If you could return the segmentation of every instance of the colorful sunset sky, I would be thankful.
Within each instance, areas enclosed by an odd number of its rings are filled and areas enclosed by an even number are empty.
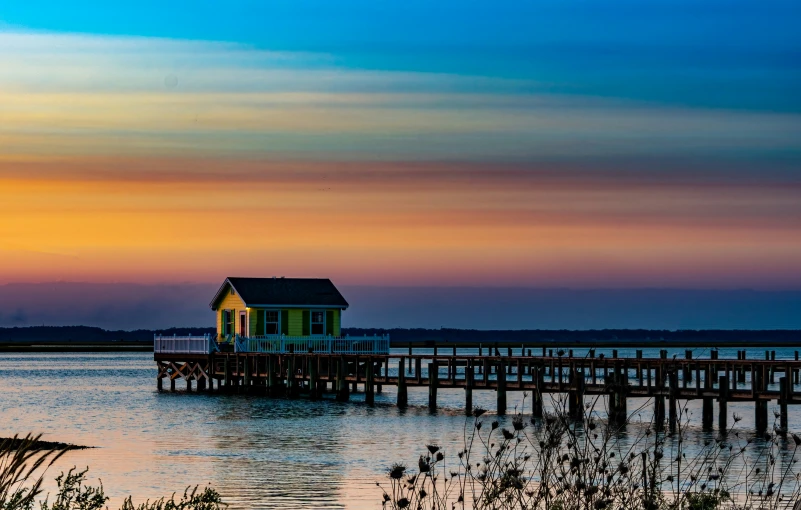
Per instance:
[[[0,285],[58,282],[159,285],[216,284],[228,275],[330,277],[339,285],[368,287],[638,289],[801,291],[801,3],[698,0],[503,2],[250,1],[74,2],[4,2],[0,8]]]

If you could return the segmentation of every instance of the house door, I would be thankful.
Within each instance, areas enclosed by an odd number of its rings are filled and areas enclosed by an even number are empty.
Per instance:
[[[247,323],[246,312],[241,310],[240,315],[240,323],[239,332],[240,336],[246,337],[247,335]]]

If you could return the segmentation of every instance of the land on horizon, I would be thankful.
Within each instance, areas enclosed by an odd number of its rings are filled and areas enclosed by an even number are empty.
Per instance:
[[[486,330],[443,328],[439,329],[415,328],[342,328],[342,334],[352,336],[389,334],[393,347],[423,347],[482,344],[488,348],[496,343],[503,345],[536,347],[545,346],[640,346],[644,345],[663,346],[713,346],[717,347],[742,346],[801,346],[801,330],[658,330],[636,329],[558,330],[523,329],[517,330]],[[78,326],[35,326],[26,327],[0,328],[0,351],[26,350],[69,351],[89,351],[101,349],[112,351],[134,350],[138,351],[151,349],[154,334],[171,335],[190,335],[216,334],[216,328],[179,327],[157,330],[146,329],[130,330],[106,330],[98,327]]]

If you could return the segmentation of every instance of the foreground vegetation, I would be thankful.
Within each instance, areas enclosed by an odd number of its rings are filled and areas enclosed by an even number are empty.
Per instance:
[[[429,445],[413,467],[398,463],[388,469],[388,482],[380,483],[384,508],[417,510],[492,509],[571,510],[661,510],[778,509],[801,510],[801,489],[797,455],[801,437],[777,430],[759,437],[734,429],[741,418],[735,415],[733,427],[713,440],[690,443],[688,437],[689,414],[686,408],[680,409],[676,430],[664,433],[652,422],[641,422],[637,418],[642,410],[635,410],[625,424],[614,424],[601,420],[603,399],[597,399],[586,405],[582,419],[570,419],[563,399],[554,399],[554,411],[540,419],[525,418],[522,410],[513,417],[509,427],[503,428],[496,419],[484,416],[485,410],[477,409],[464,428],[464,447],[453,456],[436,445]]]
[[[71,445],[66,445],[53,448],[47,443],[40,440],[40,436],[24,436],[5,439],[0,442],[0,510],[32,510],[36,508],[43,510],[104,510],[109,499],[105,494],[102,484],[96,487],[86,484],[86,470],[81,471],[73,469],[66,473],[61,473],[56,479],[58,490],[51,502],[50,494],[41,501],[43,481],[49,467],[69,450]],[[227,506],[222,501],[219,494],[211,488],[200,490],[196,487],[185,491],[179,496],[174,494],[168,498],[164,498],[135,505],[130,496],[124,500],[120,510],[219,510]]]

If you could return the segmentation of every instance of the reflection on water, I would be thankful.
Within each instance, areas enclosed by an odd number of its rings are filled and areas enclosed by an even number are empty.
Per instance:
[[[211,483],[236,508],[380,508],[380,494],[374,482],[384,478],[384,469],[398,459],[412,465],[426,443],[436,443],[455,453],[462,445],[465,419],[462,415],[463,390],[439,389],[438,400],[441,408],[435,416],[428,413],[426,388],[409,388],[409,409],[402,411],[394,407],[395,393],[392,387],[377,395],[374,409],[362,404],[363,394],[352,395],[352,403],[296,401],[236,395],[167,393],[155,392],[155,366],[150,353],[53,354],[9,354],[0,358],[0,376],[4,389],[0,402],[0,436],[31,432],[43,432],[46,439],[100,447],[96,449],[69,452],[52,473],[73,466],[90,467],[90,477],[101,480],[116,504],[129,493],[139,500],[161,496],[189,485]],[[753,428],[753,403],[729,403],[729,412],[742,415],[741,429]],[[474,391],[474,405],[494,410],[495,392]],[[694,426],[690,429],[693,442],[714,436]],[[790,429],[801,430],[801,414],[793,410],[790,415]],[[509,408],[522,404],[522,393],[509,393]],[[687,405],[696,422],[700,421],[700,402]],[[751,359],[764,359],[764,350],[748,352]],[[630,412],[647,401],[630,399]],[[650,420],[650,406],[643,406],[642,420]],[[777,357],[793,357],[791,353],[777,353]],[[735,351],[720,356],[736,357]],[[620,355],[634,355],[622,349]]]

